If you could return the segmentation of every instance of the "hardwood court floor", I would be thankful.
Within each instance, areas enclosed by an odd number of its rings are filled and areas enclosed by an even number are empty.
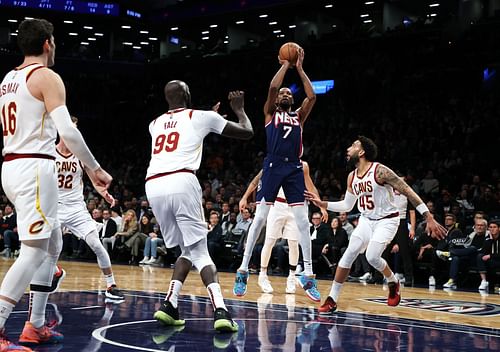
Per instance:
[[[37,349],[37,351],[162,351],[175,346],[175,351],[236,350],[301,350],[305,343],[313,350],[335,349],[340,340],[344,350],[423,351],[430,344],[436,347],[432,351],[447,350],[451,341],[455,351],[500,351],[500,294],[481,296],[478,292],[444,291],[438,288],[433,292],[420,288],[402,288],[403,301],[399,307],[388,307],[385,302],[387,293],[381,285],[345,284],[339,303],[339,312],[332,318],[318,317],[316,309],[318,304],[310,301],[299,286],[295,295],[284,294],[286,277],[270,277],[275,293],[271,295],[261,293],[257,283],[257,275],[251,275],[247,294],[240,299],[232,295],[233,273],[220,273],[220,280],[227,305],[241,328],[239,333],[228,337],[213,334],[210,302],[198,274],[192,270],[183,288],[180,309],[188,322],[185,329],[162,328],[151,318],[163,297],[173,269],[146,266],[142,267],[119,265],[113,267],[118,285],[127,292],[124,304],[110,308],[100,295],[106,286],[96,263],[61,261],[61,265],[66,269],[67,275],[61,286],[61,293],[52,295],[49,301],[59,308],[64,319],[60,327],[67,339],[58,349]],[[7,324],[8,333],[15,339],[22,327],[27,301],[25,295]],[[331,282],[319,280],[319,289],[324,298],[328,294]],[[0,271],[3,275],[13,260],[0,260]],[[375,346],[373,341],[386,345]],[[54,315],[49,306],[48,315]]]

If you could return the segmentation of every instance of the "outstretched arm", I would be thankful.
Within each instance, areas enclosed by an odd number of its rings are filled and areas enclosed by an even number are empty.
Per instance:
[[[313,88],[312,84],[310,80],[303,69],[302,65],[304,57],[304,51],[301,47],[299,50],[299,55],[296,66],[299,75],[302,81],[306,95],[306,97],[303,102],[299,110],[299,114],[301,121],[302,126],[309,115],[316,101],[316,95]]]
[[[281,66],[273,78],[271,82],[269,87],[268,96],[264,106],[265,123],[268,123],[275,109],[275,102],[280,88],[283,82],[284,77],[287,71],[291,67],[290,63],[286,60],[282,60],[278,58]]]
[[[351,172],[348,177],[347,186],[347,190],[344,197],[344,200],[335,202],[331,202],[321,201],[318,195],[307,191],[306,190],[305,195],[306,199],[313,202],[317,206],[321,208],[326,208],[331,211],[338,212],[347,212],[351,211],[354,207],[356,203],[357,199],[354,195],[350,186],[353,176],[353,172]]]
[[[227,121],[226,125],[222,131],[221,135],[228,137],[239,139],[247,140],[253,137],[253,128],[250,120],[246,114],[244,107],[244,91],[233,91],[229,93],[228,99],[230,100],[230,105],[233,111],[238,118],[238,123],[231,121]]]
[[[257,187],[263,172],[261,169],[260,172],[253,178],[244,194],[243,195],[240,200],[239,205],[240,212],[241,212],[246,208],[248,207],[248,198],[254,191]]]
[[[419,213],[423,215],[427,223],[426,231],[436,238],[441,239],[445,237],[447,232],[445,228],[436,221],[431,213],[420,197],[413,190],[406,182],[390,169],[380,163],[376,169],[376,181],[382,184],[386,183],[390,185],[395,189],[406,196]]]
[[[310,171],[308,163],[303,161],[303,167],[305,186],[308,191],[313,193],[317,195],[319,199],[319,193],[311,178],[310,173]],[[322,221],[326,223],[328,220],[328,214],[325,206],[325,208],[320,207],[320,209],[322,216]]]

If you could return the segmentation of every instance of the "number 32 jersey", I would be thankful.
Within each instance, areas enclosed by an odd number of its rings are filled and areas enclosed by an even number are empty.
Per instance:
[[[56,148],[56,163],[58,182],[58,202],[66,205],[70,204],[79,203],[84,201],[83,190],[83,167],[81,163],[74,154],[65,155],[61,154]]]
[[[395,214],[398,210],[394,203],[393,188],[388,184],[380,184],[376,178],[376,172],[377,168],[380,164],[376,162],[373,162],[365,174],[360,176],[357,169],[354,172],[353,179],[351,185],[353,193],[358,198],[358,209],[364,217],[374,220],[377,220]]]
[[[195,171],[199,169],[201,163],[204,137],[211,132],[221,134],[226,125],[227,121],[220,115],[213,111],[194,110],[181,108],[169,111],[161,115],[150,123],[149,129],[152,139],[151,159],[146,178],[159,174],[185,169]]]

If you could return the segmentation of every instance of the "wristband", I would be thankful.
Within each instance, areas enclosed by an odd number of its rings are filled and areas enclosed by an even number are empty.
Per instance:
[[[427,206],[425,206],[427,205],[423,203],[419,205],[416,208],[416,209],[422,216],[425,212],[429,212],[429,210]]]

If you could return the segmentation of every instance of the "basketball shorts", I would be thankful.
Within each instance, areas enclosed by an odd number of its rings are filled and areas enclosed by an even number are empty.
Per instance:
[[[268,204],[272,204],[276,198],[280,187],[282,187],[289,205],[293,205],[304,204],[305,199],[304,196],[305,184],[302,164],[300,160],[296,161],[286,161],[282,158],[267,156],[264,161],[263,168],[263,173],[257,190],[257,194],[256,198],[257,202],[265,201]]]
[[[69,204],[65,204],[59,203],[58,214],[58,218],[61,225],[67,229],[73,234],[77,237],[81,239],[85,239],[85,236],[93,231],[97,231],[97,227],[96,223],[92,218],[86,207],[85,202],[78,202],[80,203]]]
[[[181,244],[187,247],[206,237],[208,232],[207,223],[205,222],[202,204],[202,191],[198,179],[194,174],[183,172],[179,172],[148,180],[146,183],[146,194],[153,212],[157,220],[167,248],[171,248]]]
[[[267,218],[266,233],[266,238],[268,238],[276,240],[281,238],[298,241],[298,237],[299,231],[296,225],[296,222],[291,209],[288,204],[283,202],[275,201],[274,206],[272,206],[270,210]]]
[[[59,223],[57,219],[57,205],[58,193],[55,161],[54,160],[33,158],[25,158],[8,161],[3,163],[1,176],[3,189],[10,202],[14,205],[17,216],[17,224],[19,239],[22,241],[31,240],[46,239],[50,237],[54,228],[59,227]]]
[[[363,247],[362,252],[364,252],[370,241],[373,241],[387,245],[391,242],[395,235],[399,226],[399,217],[389,218],[377,220],[371,220],[361,215],[359,219],[358,225],[351,234],[351,238],[355,236],[359,238],[363,241]]]

